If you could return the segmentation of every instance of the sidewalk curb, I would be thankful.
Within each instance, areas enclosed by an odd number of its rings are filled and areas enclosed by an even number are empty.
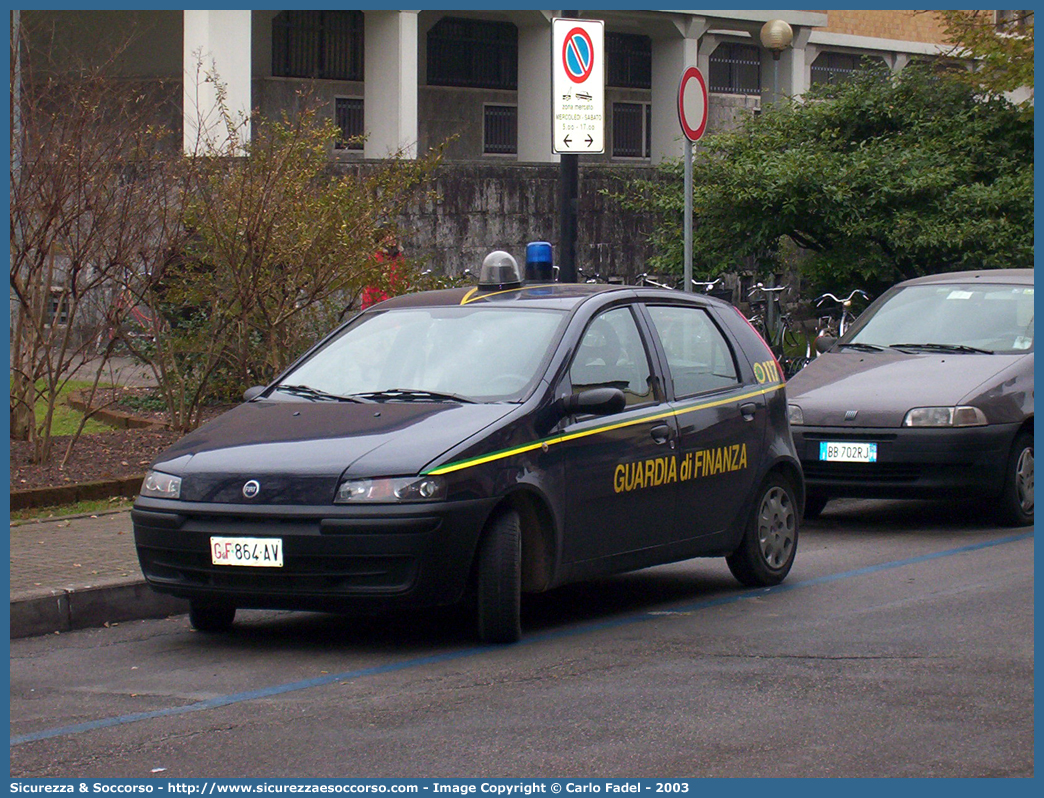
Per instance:
[[[50,487],[15,490],[10,491],[10,509],[15,510],[56,505],[71,504],[81,501],[99,499],[108,499],[116,496],[133,498],[137,496],[145,475],[138,476]]]
[[[11,595],[10,632],[11,639],[103,626],[112,623],[165,617],[188,612],[188,601],[153,592],[143,580],[112,579],[94,585],[23,592]]]

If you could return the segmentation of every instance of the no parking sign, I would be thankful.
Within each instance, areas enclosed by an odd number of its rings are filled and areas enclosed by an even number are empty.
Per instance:
[[[600,20],[588,20],[556,18],[552,21],[552,150],[556,153],[604,153],[604,75],[605,71],[604,22]]]

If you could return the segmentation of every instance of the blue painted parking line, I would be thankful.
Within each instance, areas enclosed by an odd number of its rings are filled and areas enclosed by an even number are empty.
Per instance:
[[[10,737],[10,746],[47,739],[78,734],[142,721],[188,714],[357,679],[467,658],[505,648],[500,646],[476,646],[467,649],[287,683],[257,690],[220,696],[183,706],[124,715]],[[1007,537],[866,567],[796,582],[744,591],[713,599],[702,600],[668,610],[653,610],[608,621],[590,623],[571,628],[525,637],[518,645],[531,645],[539,642],[584,634],[711,608],[772,594],[793,591],[922,563],[946,557],[969,553],[1032,538],[1033,531]]]

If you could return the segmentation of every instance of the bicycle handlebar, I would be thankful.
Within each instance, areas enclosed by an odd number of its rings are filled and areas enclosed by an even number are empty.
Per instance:
[[[789,285],[785,285],[774,287],[768,287],[759,282],[752,287],[748,292],[748,294],[754,291],[760,291],[767,294],[770,293],[781,293],[790,289]]]
[[[636,276],[636,281],[642,285],[649,285],[670,290],[674,290],[673,287],[656,281],[650,278],[647,273],[641,273]]]
[[[850,305],[854,296],[860,295],[865,299],[869,299],[868,295],[865,291],[858,289],[854,289],[845,299],[841,299],[830,293],[826,293],[817,298],[815,301],[817,307],[821,305],[828,298],[841,305],[846,306]]]

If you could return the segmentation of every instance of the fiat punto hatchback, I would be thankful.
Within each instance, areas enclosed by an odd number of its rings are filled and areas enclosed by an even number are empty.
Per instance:
[[[741,584],[764,587],[782,581],[794,562],[805,490],[789,429],[783,379],[767,346],[734,307],[712,298],[671,291],[607,285],[523,284],[512,256],[499,252],[487,257],[479,287],[411,294],[387,300],[354,317],[314,347],[271,385],[246,392],[248,401],[185,437],[155,461],[132,511],[135,539],[143,573],[153,589],[190,600],[190,622],[200,631],[221,631],[232,625],[237,607],[363,612],[399,605],[426,606],[471,602],[483,642],[512,642],[520,637],[520,595],[591,577],[696,557],[724,557]]]
[[[932,275],[898,284],[873,303],[832,347],[795,376],[788,385],[792,429],[808,483],[806,517],[818,514],[831,497],[933,498],[974,497],[986,500],[1004,525],[1030,526],[1034,519],[1034,280],[1032,269],[974,271]]]

